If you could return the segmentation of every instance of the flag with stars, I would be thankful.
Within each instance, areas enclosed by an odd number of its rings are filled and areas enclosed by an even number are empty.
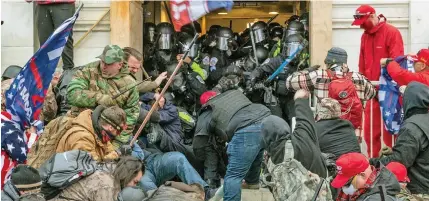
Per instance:
[[[386,130],[393,134],[398,134],[399,132],[400,126],[403,121],[403,115],[402,102],[401,95],[399,91],[399,87],[395,81],[391,78],[386,69],[387,68],[382,68],[380,79],[379,90],[378,94],[381,112],[382,112],[382,116]],[[400,56],[394,60],[399,63],[402,68],[412,72],[414,72],[413,63],[412,59],[407,56]]]
[[[43,102],[62,52],[76,20],[82,5],[81,5],[73,16],[65,21],[57,28],[40,48],[29,60],[14,80],[9,88],[6,92],[6,110],[11,116],[11,120],[18,125],[18,129],[22,132],[27,128],[31,126],[38,126],[38,132],[40,135],[42,126],[38,120],[42,109]]]

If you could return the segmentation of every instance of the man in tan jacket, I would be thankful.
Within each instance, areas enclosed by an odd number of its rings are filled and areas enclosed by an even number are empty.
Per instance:
[[[126,129],[126,115],[123,109],[119,108],[118,106],[114,106],[107,108],[103,106],[98,106],[94,111],[90,110],[86,110],[80,113],[76,118],[72,120],[72,126],[61,138],[58,144],[56,151],[58,153],[74,150],[81,150],[89,152],[96,161],[104,161],[116,159],[120,156],[120,151],[116,151],[110,141],[116,138],[122,131]]]

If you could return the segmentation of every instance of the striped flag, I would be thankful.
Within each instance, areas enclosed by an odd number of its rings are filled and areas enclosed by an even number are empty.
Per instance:
[[[233,5],[233,1],[231,0],[222,1],[198,0],[170,0],[170,10],[172,18],[173,23],[175,30],[179,32],[181,27],[192,22],[197,20],[208,13],[221,8],[226,8],[228,11],[232,9]]]
[[[18,163],[26,163],[27,155],[29,149],[43,131],[43,123],[38,119],[41,112],[45,97],[57,65],[65,45],[80,11],[82,7],[82,4],[73,16],[62,23],[52,34],[48,39],[30,59],[23,68],[11,84],[9,89],[5,92],[6,102],[5,104],[6,112],[2,112],[1,119],[1,123],[2,173],[2,187],[7,178],[6,177],[10,172],[11,168]],[[27,133],[26,130],[31,127],[37,128],[35,133]]]

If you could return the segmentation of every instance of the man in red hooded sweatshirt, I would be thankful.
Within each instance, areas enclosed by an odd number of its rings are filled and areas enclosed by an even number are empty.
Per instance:
[[[368,5],[361,5],[356,11],[352,25],[360,26],[364,31],[361,38],[361,43],[359,65],[359,72],[372,81],[378,81],[381,73],[380,60],[383,58],[394,58],[404,54],[404,47],[402,37],[398,29],[387,23],[387,19],[381,14],[377,16],[374,8]],[[390,147],[392,146],[392,135],[387,132],[381,124],[381,114],[378,99],[373,99],[366,104],[365,112],[364,131],[364,138],[368,146],[368,154],[372,157],[377,157],[380,149],[381,149],[381,128],[384,129],[383,136],[383,140],[386,145]],[[372,119],[371,116],[371,107],[372,109]]]

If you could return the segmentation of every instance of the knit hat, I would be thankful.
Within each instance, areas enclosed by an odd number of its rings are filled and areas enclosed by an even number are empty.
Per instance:
[[[330,98],[325,98],[321,100],[322,101],[318,104],[317,117],[320,119],[329,119],[336,118],[341,116],[341,106],[337,100]]]
[[[12,171],[11,177],[11,181],[14,185],[19,191],[28,191],[40,188],[42,183],[41,180],[38,170],[30,166],[22,164],[16,166]]]
[[[337,47],[332,47],[328,52],[324,62],[326,63],[324,64],[339,64],[337,65],[347,64],[347,53],[344,49]]]

